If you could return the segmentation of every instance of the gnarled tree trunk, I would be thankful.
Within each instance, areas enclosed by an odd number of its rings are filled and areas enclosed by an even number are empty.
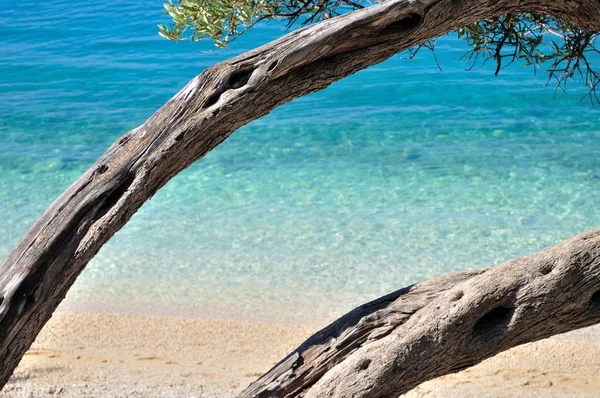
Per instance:
[[[262,397],[395,397],[410,390],[425,381],[466,368],[509,348],[600,322],[600,229],[587,232],[533,255],[516,259],[502,265],[438,277],[398,291],[357,308],[314,335],[281,362],[242,392],[240,398]]]
[[[194,79],[145,123],[122,137],[37,220],[0,267],[0,386],[6,382],[21,358],[85,266],[107,240],[128,221],[135,211],[172,177],[214,148],[239,127],[269,112],[277,106],[298,97],[321,89],[350,74],[386,59],[400,51],[476,21],[514,12],[529,12],[551,14],[590,30],[600,30],[600,3],[596,0],[565,1],[560,0],[389,0],[381,4],[328,20],[291,33],[267,45],[211,67]],[[427,335],[435,326],[420,324],[409,332],[416,342],[408,348],[394,347],[403,350],[403,354],[390,352],[383,366],[387,372],[369,380],[376,384],[386,382],[388,376],[403,377],[408,371],[403,367],[402,358],[434,347],[439,335]],[[332,375],[344,366],[345,361],[327,373],[319,385],[334,396],[337,390]],[[452,368],[440,365],[437,375]],[[452,312],[435,312],[441,316],[454,316]],[[370,365],[360,365],[374,370],[377,361]],[[461,357],[464,365],[475,362]],[[373,391],[372,396],[385,396]],[[419,365],[410,374],[418,373]]]

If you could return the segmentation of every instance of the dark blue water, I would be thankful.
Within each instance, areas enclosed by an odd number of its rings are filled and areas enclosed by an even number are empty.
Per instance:
[[[581,100],[586,88],[572,84],[566,95],[544,86],[545,76],[534,77],[532,70],[515,64],[495,79],[492,65],[468,73],[461,57],[467,46],[452,36],[441,39],[437,51],[443,73],[426,51],[410,62],[400,55],[342,81],[324,91],[297,100],[244,127],[213,152],[170,182],[105,246],[76,283],[63,308],[70,310],[96,310],[307,321],[334,316],[364,301],[433,275],[502,262],[540,249],[582,231],[600,225],[598,190],[600,178],[600,110]],[[257,26],[225,50],[215,50],[211,43],[172,43],[158,37],[156,25],[165,22],[161,1],[95,2],[4,0],[0,18],[0,185],[0,257],[5,257],[32,222],[122,134],[137,126],[204,68],[285,34],[283,24]]]

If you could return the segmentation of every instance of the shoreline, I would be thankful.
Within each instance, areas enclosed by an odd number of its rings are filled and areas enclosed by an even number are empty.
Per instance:
[[[25,356],[0,397],[232,397],[271,367],[322,326],[315,325],[285,324],[212,319],[94,313],[61,313],[54,315]],[[600,327],[596,326],[512,349],[467,370],[425,383],[406,395],[410,397],[510,397],[520,394],[536,397],[600,397]]]

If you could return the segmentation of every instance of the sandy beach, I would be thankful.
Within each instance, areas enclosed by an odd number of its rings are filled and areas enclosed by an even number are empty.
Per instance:
[[[185,318],[100,314],[70,314],[58,313],[51,319],[26,355],[0,397],[232,397],[318,329],[318,325],[291,325]],[[513,397],[519,395],[530,397],[600,397],[600,328],[592,328],[512,349],[465,371],[428,382],[409,393],[407,397]]]

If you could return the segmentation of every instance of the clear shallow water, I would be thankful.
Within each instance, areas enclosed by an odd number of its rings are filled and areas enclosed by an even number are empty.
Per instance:
[[[428,52],[411,61],[397,57],[344,80],[319,93],[302,98],[239,130],[217,149],[170,182],[104,247],[78,280],[62,308],[69,310],[92,310],[303,321],[317,321],[337,315],[365,301],[430,276],[497,263],[538,250],[584,230],[600,225],[597,190],[600,180],[600,109],[581,99],[586,90],[573,84],[567,94],[554,97],[543,76],[534,78],[531,70],[514,65],[496,79],[491,66],[467,73],[460,58],[466,45],[450,37],[440,40],[437,52],[444,73],[439,72]],[[140,124],[203,68],[284,34],[281,25],[259,26],[224,51],[215,51],[210,43],[170,43],[158,37],[155,24],[165,22],[159,1],[136,0],[125,4],[75,4],[69,1],[40,2],[7,0],[0,15],[0,140],[0,257],[4,258],[31,224],[117,137]]]

